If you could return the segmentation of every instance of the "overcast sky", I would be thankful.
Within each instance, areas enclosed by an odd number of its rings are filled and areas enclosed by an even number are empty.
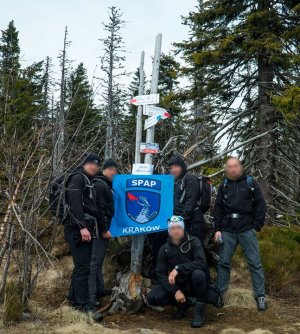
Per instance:
[[[113,5],[121,9],[124,13],[124,19],[127,23],[123,33],[127,54],[126,68],[128,72],[133,72],[139,65],[140,52],[144,50],[146,54],[145,68],[149,78],[151,71],[151,57],[153,53],[156,33],[162,33],[163,37],[162,51],[168,53],[172,47],[172,43],[186,39],[188,35],[188,28],[182,25],[181,15],[185,15],[195,7],[198,0],[72,0],[0,0],[1,5],[0,15],[1,29],[5,29],[10,20],[14,20],[18,30],[22,52],[22,59],[26,65],[43,59],[49,55],[57,65],[57,56],[62,47],[63,41],[64,28],[68,25],[69,39],[73,42],[68,51],[70,59],[75,60],[73,66],[82,61],[88,69],[89,76],[91,77],[99,61],[101,53],[101,45],[99,38],[103,37],[102,22],[108,19],[107,8]]]

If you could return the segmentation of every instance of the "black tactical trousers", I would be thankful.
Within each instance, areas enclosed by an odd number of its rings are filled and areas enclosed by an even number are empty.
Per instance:
[[[182,291],[186,296],[191,296],[196,297],[197,302],[203,303],[206,301],[207,291],[207,277],[205,272],[201,269],[197,269],[187,278],[186,282],[181,285],[178,285],[178,289]],[[148,303],[153,306],[164,306],[171,305],[175,304],[175,295],[176,291],[170,292],[165,289],[160,285],[156,285],[150,292],[147,297]]]
[[[89,286],[88,284],[90,272],[91,254],[92,256],[93,239],[89,242],[82,242],[79,227],[70,225],[65,225],[64,228],[65,235],[65,239],[69,245],[73,259],[74,265],[70,286],[68,298],[71,303],[79,306],[83,306],[89,305],[90,301],[89,294]]]

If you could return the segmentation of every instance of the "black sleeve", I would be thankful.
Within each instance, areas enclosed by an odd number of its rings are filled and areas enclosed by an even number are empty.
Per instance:
[[[157,260],[157,264],[156,271],[157,279],[159,284],[164,290],[170,292],[175,293],[180,289],[176,286],[176,282],[174,285],[170,285],[168,280],[169,272],[169,266],[167,260],[164,246],[163,245],[160,249]]]
[[[260,187],[256,181],[253,181],[254,188],[253,195],[253,200],[254,220],[254,228],[256,231],[260,231],[264,224],[266,213],[266,203],[262,192]]]
[[[200,191],[199,182],[196,176],[191,174],[186,174],[183,181],[184,183],[184,188],[185,194],[184,199],[183,218],[185,222],[185,223],[189,223],[193,215],[193,212],[197,205],[197,203],[199,199],[200,194],[199,193]]]
[[[78,174],[71,176],[67,186],[67,204],[69,205],[70,215],[73,223],[77,224],[78,225],[80,229],[87,227],[85,223],[83,205],[83,194],[85,189],[86,181],[83,175],[81,174]]]
[[[193,252],[193,261],[178,265],[178,272],[183,275],[186,276],[190,275],[194,270],[200,269],[206,272],[207,270],[207,264],[205,255],[202,244],[199,239],[196,238],[191,241],[191,245]]]
[[[98,211],[98,215],[97,220],[99,228],[99,233],[104,233],[108,231],[108,225],[107,220],[105,216],[105,199],[107,195],[106,194],[106,188],[104,184],[102,182],[98,181],[99,182],[96,182],[94,186],[96,193],[97,207]]]
[[[215,231],[221,231],[222,227],[222,222],[225,214],[224,209],[223,193],[222,188],[223,190],[223,185],[222,183],[219,187],[215,203],[214,208],[214,212],[213,217],[214,215],[214,221]]]

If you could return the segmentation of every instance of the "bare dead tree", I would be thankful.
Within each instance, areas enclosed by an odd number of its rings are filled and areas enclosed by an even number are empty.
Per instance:
[[[104,30],[107,34],[106,38],[100,39],[103,45],[103,55],[101,59],[101,68],[105,76],[101,79],[103,86],[103,91],[102,95],[106,119],[106,134],[105,157],[108,158],[115,158],[116,156],[115,148],[118,135],[116,128],[117,128],[118,117],[122,107],[121,103],[122,91],[120,83],[120,78],[126,74],[124,70],[125,52],[123,39],[120,31],[124,28],[125,22],[122,18],[123,14],[120,10],[113,6],[109,8],[109,19],[108,23],[103,23]]]

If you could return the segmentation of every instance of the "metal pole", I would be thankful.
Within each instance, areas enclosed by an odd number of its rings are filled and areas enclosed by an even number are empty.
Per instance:
[[[131,264],[130,271],[136,274],[141,274],[142,270],[142,264],[143,254],[145,235],[138,235],[132,237],[131,254]],[[162,35],[158,34],[156,38],[155,50],[153,64],[152,75],[151,88],[150,93],[153,94],[157,93],[159,70],[160,59],[161,53],[161,49]],[[149,143],[153,142],[154,138],[154,127],[149,128],[147,131],[146,142]],[[152,154],[146,154],[145,159],[145,163],[152,164]],[[138,155],[140,157],[139,151],[136,157],[136,163]],[[136,139],[136,145],[138,140]]]
[[[136,136],[135,157],[135,163],[140,163],[141,161],[140,146],[140,144],[142,140],[142,124],[143,106],[138,106],[136,122]],[[141,56],[139,71],[139,81],[140,79],[138,92],[139,96],[144,94],[144,61],[145,53],[146,52],[142,51]]]
[[[161,51],[162,39],[162,34],[158,34],[156,38],[155,50],[153,64],[151,85],[150,94],[156,94],[158,89],[159,70],[160,62]],[[155,128],[154,126],[148,129],[147,128],[146,137],[146,143],[154,143],[154,138]],[[153,156],[152,154],[146,154],[145,157],[145,163],[152,164]]]

